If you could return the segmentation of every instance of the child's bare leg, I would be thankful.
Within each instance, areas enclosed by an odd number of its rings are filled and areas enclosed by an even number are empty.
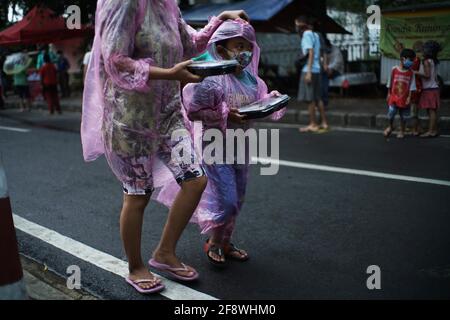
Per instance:
[[[321,120],[321,127],[324,129],[328,129],[328,122],[326,116],[325,109],[323,101],[319,101],[319,105],[318,103],[319,109]]]
[[[316,120],[316,106],[315,102],[311,102],[308,107],[309,117],[309,124],[307,127],[301,128],[300,127],[300,132],[305,132],[316,131],[318,130],[318,126]]]
[[[214,229],[213,230],[210,237],[209,242],[210,244],[215,245],[223,249],[223,242],[225,230],[225,226],[221,226]],[[223,262],[225,261],[225,257],[215,253],[216,252],[209,251],[208,254],[209,257],[218,262]]]
[[[418,107],[417,105],[413,105],[411,109],[415,111],[414,116],[412,123],[412,132],[414,136],[417,136],[421,134],[422,130],[420,126],[419,111]]]
[[[310,121],[309,126],[312,127],[317,127],[316,118],[316,105],[313,101],[311,104],[310,102],[308,109],[309,107],[309,113]]]
[[[176,256],[176,245],[182,233],[189,221],[193,213],[197,207],[203,192],[206,187],[207,181],[207,177],[201,177],[183,183],[181,189],[176,198],[169,212],[169,215],[159,244],[153,255],[153,257],[157,262],[169,265],[181,269],[182,265]],[[180,271],[176,273],[182,276],[189,277],[193,275],[193,271]]]
[[[386,138],[389,137],[392,133],[394,129],[394,119],[389,119],[389,123],[388,127],[384,130],[384,135]]]
[[[394,123],[395,117],[398,111],[395,107],[391,106],[389,106],[388,116],[389,124],[387,128],[385,129],[383,133],[385,138],[387,138],[391,135],[394,130]]]
[[[420,121],[418,117],[415,117],[413,120],[413,126],[412,131],[414,136],[416,136],[420,134],[422,130],[420,127]]]
[[[139,284],[140,287],[144,289],[149,289],[160,283],[160,280],[155,278],[148,270],[144,264],[141,255],[141,238],[143,219],[145,209],[149,201],[150,196],[136,196],[124,195],[123,206],[120,219],[120,228],[121,236],[126,254],[128,258],[129,268],[129,278],[133,281],[144,279],[154,280],[148,282]]]
[[[431,137],[435,137],[437,134],[437,111],[435,110],[430,109],[428,110],[429,120],[429,127],[427,132],[420,136],[426,138]]]
[[[429,113],[430,119],[429,132],[434,135],[437,134],[437,114],[436,110],[430,109]]]
[[[25,111],[25,106],[24,99],[21,98],[20,101],[19,106],[20,104],[20,110],[21,112]]]
[[[236,216],[229,221],[225,228],[224,241],[223,241],[225,246],[227,246],[231,244],[231,240],[233,232],[234,232],[236,221]],[[245,250],[236,248],[236,250],[228,250],[227,255],[227,256],[231,256],[239,260],[245,260],[248,258],[248,254]]]
[[[405,137],[405,131],[406,123],[404,119],[402,118],[401,117],[400,124],[400,131],[397,135],[397,138],[402,139]]]

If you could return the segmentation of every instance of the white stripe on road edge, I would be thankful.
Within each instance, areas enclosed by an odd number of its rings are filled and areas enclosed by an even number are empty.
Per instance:
[[[62,235],[54,231],[27,220],[15,214],[13,215],[15,226],[17,229],[41,240],[78,258],[107,271],[125,278],[128,273],[128,263],[113,256],[95,249],[75,240]],[[216,298],[192,289],[158,275],[164,282],[166,289],[159,294],[165,297],[174,300],[218,300]]]
[[[31,132],[32,131],[28,129],[24,129],[11,127],[0,126],[0,130],[4,130],[9,131],[25,133]]]
[[[252,157],[252,161],[260,163],[264,165],[269,164],[273,164],[290,167],[313,170],[332,172],[374,177],[388,179],[431,184],[450,187],[450,181],[440,180],[408,176],[399,175],[377,172],[337,167],[318,165],[307,163],[286,161],[267,158],[262,158]]]

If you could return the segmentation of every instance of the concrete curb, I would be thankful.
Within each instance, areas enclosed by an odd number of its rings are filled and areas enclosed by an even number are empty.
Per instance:
[[[58,275],[52,271],[46,268],[46,266],[31,259],[22,254],[21,259],[24,271],[24,276],[29,297],[32,300],[99,300],[99,298],[89,293],[83,289],[79,290],[71,290],[66,287],[66,279]]]
[[[79,113],[81,112],[81,108],[79,102],[75,101],[64,101],[62,102],[61,103],[61,107],[63,111],[73,112],[77,112]],[[43,101],[35,101],[33,104],[32,109],[43,110],[47,110],[48,108],[47,104]],[[20,108],[20,105],[16,102],[5,102],[5,105],[6,109],[16,109]]]
[[[388,119],[386,114],[351,112],[330,111],[326,113],[330,126],[354,128],[375,129],[383,129],[387,127],[388,123]],[[284,117],[280,122],[284,123],[302,125],[308,124],[309,120],[309,116],[307,111],[303,110],[289,109]],[[442,134],[450,134],[450,116],[440,116],[439,129]],[[419,118],[422,129],[428,127],[428,118],[424,117]]]

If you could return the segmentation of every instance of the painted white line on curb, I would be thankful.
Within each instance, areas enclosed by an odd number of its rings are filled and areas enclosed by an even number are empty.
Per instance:
[[[400,175],[378,172],[371,171],[346,168],[312,164],[308,163],[286,161],[267,158],[262,158],[252,157],[252,161],[261,163],[262,165],[271,164],[276,164],[280,166],[284,166],[305,169],[348,174],[364,176],[403,181],[409,182],[413,182],[430,184],[443,186],[450,187],[450,181],[430,179],[426,178],[408,176]]]
[[[128,266],[127,262],[108,254],[88,246],[82,243],[42,226],[14,214],[13,216],[15,227],[19,230],[43,241],[78,258],[107,271],[125,278],[128,273]],[[165,278],[155,273],[159,277],[163,279],[166,289],[159,294],[171,300],[217,300],[217,298],[211,296],[195,290]]]
[[[0,126],[0,130],[10,131],[24,133],[28,133],[32,131],[29,129],[24,129],[12,127]]]

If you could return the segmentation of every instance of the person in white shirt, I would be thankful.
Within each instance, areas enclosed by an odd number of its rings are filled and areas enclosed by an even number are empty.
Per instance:
[[[308,132],[317,132],[320,130],[329,130],[322,99],[321,78],[321,54],[322,52],[321,39],[318,33],[314,31],[314,27],[315,19],[311,17],[299,16],[295,21],[296,29],[302,38],[301,45],[303,56],[308,58],[302,68],[302,70],[299,87],[298,101],[308,103],[308,108],[310,121],[308,126],[299,129],[299,131],[303,133]],[[319,126],[316,121],[316,108],[318,108],[320,113],[322,124]]]
[[[91,55],[91,45],[89,45],[87,51],[84,56],[83,61],[83,84],[87,71]]]
[[[415,72],[422,78],[422,91],[419,102],[419,109],[427,110],[429,117],[429,126],[428,131],[420,136],[423,138],[433,138],[439,135],[437,126],[438,122],[438,117],[437,113],[440,106],[440,88],[438,78],[437,67],[439,63],[438,55],[442,48],[438,42],[431,40],[423,44],[423,71]]]
[[[344,73],[344,61],[343,56],[339,48],[333,45],[324,33],[323,36],[324,47],[323,51],[324,60],[323,58],[322,79],[321,87],[322,91],[322,100],[325,107],[327,107],[329,103],[329,85],[330,79],[333,79]]]

